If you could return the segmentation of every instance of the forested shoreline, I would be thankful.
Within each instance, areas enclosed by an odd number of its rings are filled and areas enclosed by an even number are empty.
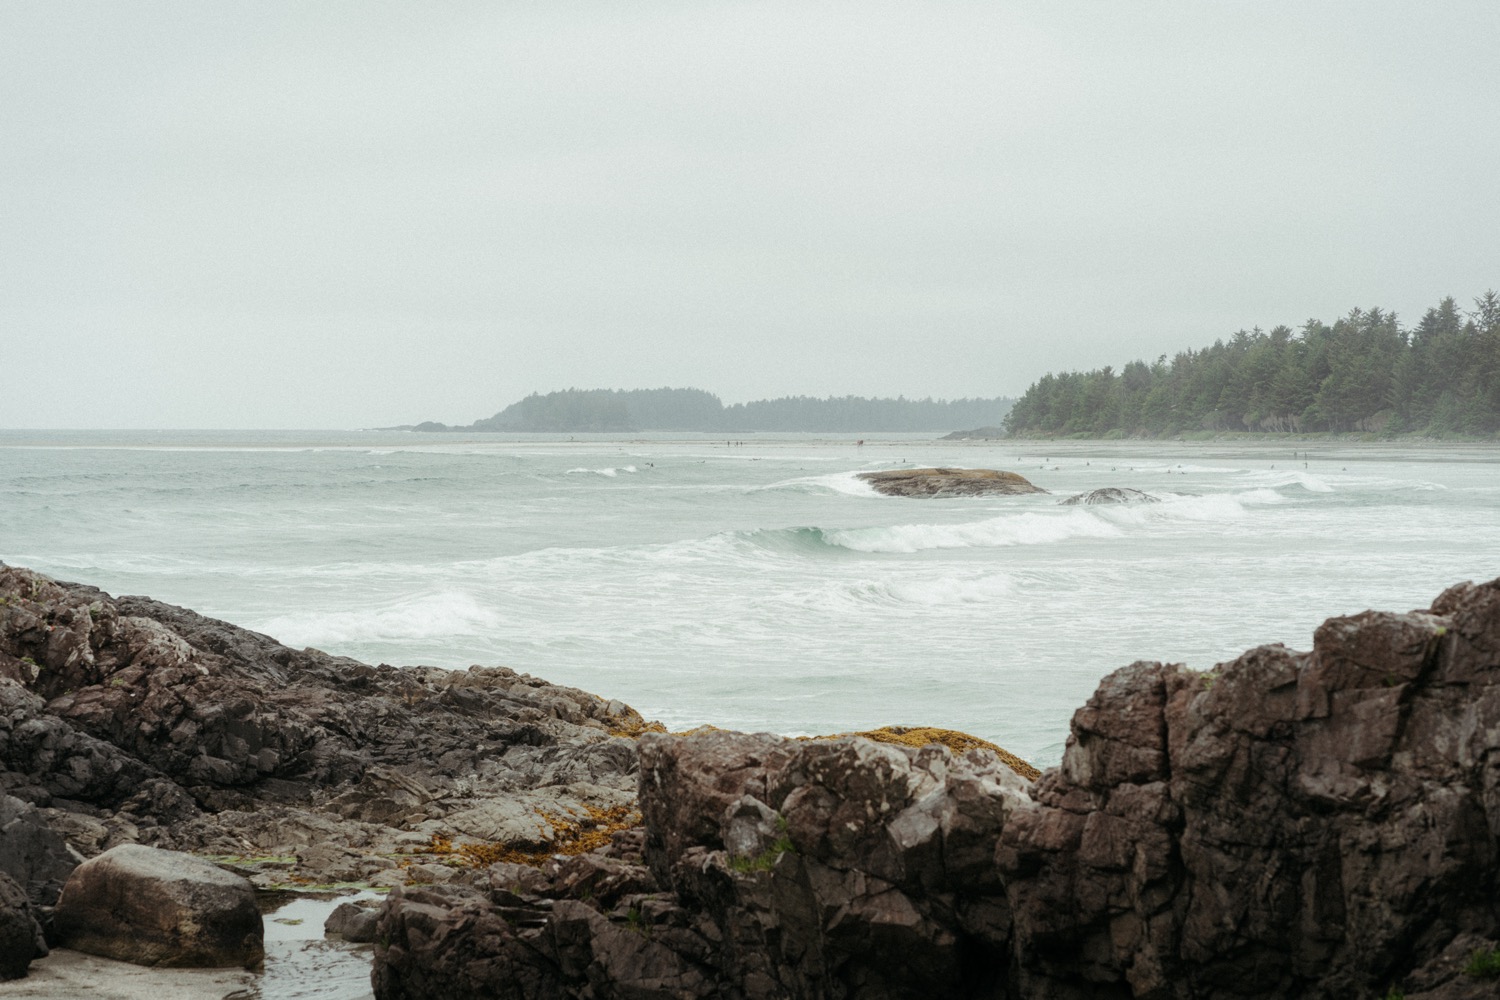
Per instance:
[[[1000,424],[1013,401],[1007,398],[940,400],[930,399],[792,396],[725,406],[715,394],[695,388],[665,388],[632,390],[570,389],[543,394],[534,393],[490,417],[462,427],[427,422],[412,428],[419,431],[586,432],[617,433],[641,431],[727,432],[921,432]]]
[[[1153,363],[1132,360],[1120,372],[1109,366],[1086,372],[1049,373],[1031,386],[1012,408],[1003,425],[1012,436],[1126,437],[1229,431],[1278,433],[1361,432],[1384,435],[1483,436],[1500,434],[1500,295],[1489,290],[1466,312],[1450,297],[1428,310],[1414,328],[1404,328],[1393,311],[1356,309],[1330,325],[1312,319],[1295,331],[1286,326],[1240,332],[1205,349],[1180,352],[1170,360],[1164,354]]]

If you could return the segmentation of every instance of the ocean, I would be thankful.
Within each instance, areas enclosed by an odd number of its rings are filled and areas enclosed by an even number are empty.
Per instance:
[[[1109,671],[1143,658],[1207,668],[1259,643],[1306,648],[1324,618],[1363,610],[1423,608],[1450,583],[1500,576],[1500,448],[1480,446],[1319,442],[947,442],[912,434],[858,442],[853,437],[756,435],[735,442],[681,433],[631,438],[300,431],[0,431],[0,560],[123,594],[144,594],[303,645],[380,664],[502,665],[625,701],[676,730],[701,724],[802,736],[901,724],[955,728],[993,741],[1045,767],[1059,760],[1071,715]],[[931,465],[1017,470],[1052,493],[1018,497],[915,499],[877,496],[855,477],[858,471]],[[1067,495],[1109,485],[1145,490],[1160,504],[1082,507],[1058,505]]]

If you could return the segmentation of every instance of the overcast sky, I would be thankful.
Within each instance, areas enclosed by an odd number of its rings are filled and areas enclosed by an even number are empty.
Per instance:
[[[467,424],[531,392],[568,387],[697,386],[733,402],[787,394],[982,396],[1019,393],[1046,371],[1100,366],[1205,345],[1240,328],[1334,318],[1356,306],[1394,308],[1408,324],[1449,293],[1463,304],[1500,281],[1500,3],[1466,3],[708,3],[92,3],[0,0],[0,427],[361,427],[432,419]]]

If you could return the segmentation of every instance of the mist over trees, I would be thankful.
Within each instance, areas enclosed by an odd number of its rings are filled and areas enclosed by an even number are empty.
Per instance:
[[[724,406],[717,395],[689,387],[630,390],[570,389],[543,394],[535,393],[468,427],[453,428],[431,423],[418,425],[415,430],[447,430],[533,432],[598,432],[673,431],[728,433],[764,431],[795,432],[859,432],[941,431],[1000,424],[1012,403],[1008,398],[940,400],[928,399],[796,396]]]
[[[1404,329],[1393,312],[1355,309],[1331,325],[1311,319],[1301,329],[1243,330],[1202,350],[1190,350],[1152,362],[1132,361],[1117,372],[1113,367],[1043,376],[1015,404],[1003,424],[1012,435],[1155,436],[1195,431],[1356,432],[1487,435],[1500,432],[1500,295],[1491,290],[1477,299],[1473,311],[1462,311],[1451,297],[1430,308],[1414,328]]]

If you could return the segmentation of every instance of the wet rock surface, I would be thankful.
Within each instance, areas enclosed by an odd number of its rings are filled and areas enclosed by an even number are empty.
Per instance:
[[[131,844],[118,846],[77,866],[67,881],[52,919],[58,943],[74,950],[141,965],[177,967],[257,967],[264,957],[262,920],[250,881],[191,855]]]
[[[1048,492],[1013,472],[986,469],[922,468],[890,470],[860,473],[857,477],[867,482],[878,492],[886,495],[912,497],[936,497],[986,495],[1019,495]]]
[[[1427,997],[1494,997],[1487,961],[1500,970],[1500,865],[1500,582],[1450,588],[1426,611],[1333,618],[1317,630],[1310,653],[1266,645],[1203,674],[1173,664],[1139,663],[1113,673],[1075,716],[1063,763],[1030,785],[988,752],[883,745],[852,737],[815,742],[718,732],[641,738],[640,832],[594,854],[523,872],[496,866],[471,885],[392,893],[378,919],[375,982],[378,997],[1041,998]]]
[[[1158,497],[1138,490],[1127,488],[1105,487],[1068,497],[1058,502],[1063,505],[1091,505],[1141,503],[1156,503],[1161,501]]]

